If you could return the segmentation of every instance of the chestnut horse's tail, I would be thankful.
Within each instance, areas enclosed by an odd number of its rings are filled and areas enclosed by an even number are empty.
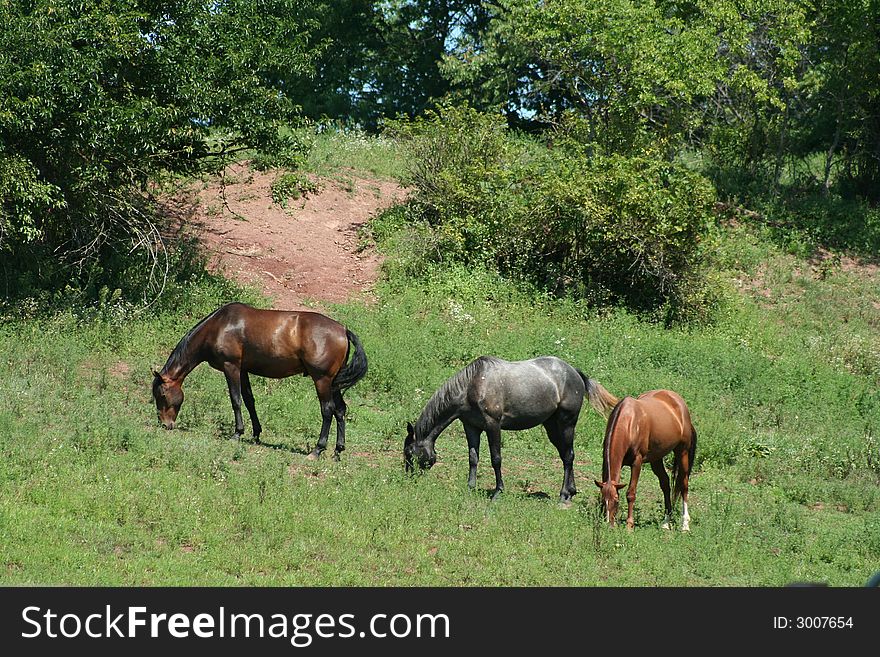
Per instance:
[[[673,488],[673,497],[672,501],[674,504],[682,494],[683,481],[686,475],[688,478],[693,468],[697,443],[697,434],[696,429],[692,427],[692,439],[688,451],[688,468],[686,473],[682,473],[679,467],[679,462],[677,458],[673,460],[672,470]]]
[[[349,350],[350,358],[349,362],[338,371],[332,382],[331,387],[333,390],[341,392],[349,388],[359,381],[367,373],[368,365],[366,355],[358,337],[351,331],[346,328],[346,333],[349,344]]]
[[[619,403],[620,399],[614,396],[597,381],[588,377],[580,370],[576,368],[576,370],[584,382],[590,405],[605,417],[608,418],[615,406]]]

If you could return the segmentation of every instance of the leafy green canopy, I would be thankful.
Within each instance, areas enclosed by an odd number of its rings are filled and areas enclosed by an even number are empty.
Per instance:
[[[146,185],[162,173],[191,174],[222,163],[229,156],[245,148],[291,154],[297,145],[278,128],[298,120],[297,106],[284,89],[283,78],[292,72],[307,76],[313,59],[322,46],[311,41],[308,3],[292,0],[253,0],[148,2],[137,0],[84,2],[39,0],[0,2],[0,252],[20,264],[51,253],[83,275],[96,275],[94,265],[111,266],[112,252],[143,249],[154,254],[160,236],[151,218]]]
[[[714,191],[708,180],[686,168],[647,153],[586,156],[576,132],[556,131],[552,147],[508,133],[503,116],[483,114],[467,107],[445,106],[415,121],[396,124],[395,129],[410,144],[413,194],[403,217],[422,231],[408,267],[424,266],[418,261],[451,261],[497,268],[500,272],[533,282],[550,293],[582,297],[598,305],[620,302],[669,322],[704,312],[710,304],[702,261],[703,244],[709,233]]]

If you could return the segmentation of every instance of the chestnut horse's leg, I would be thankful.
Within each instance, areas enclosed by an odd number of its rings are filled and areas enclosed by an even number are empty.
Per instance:
[[[665,514],[662,526],[663,529],[669,529],[672,509],[670,490],[670,480],[665,468],[662,457],[657,460],[650,463],[653,471],[659,480],[660,486],[664,496],[664,504]]]
[[[244,425],[241,411],[242,395],[241,372],[239,366],[233,363],[225,363],[223,369],[227,383],[231,403],[233,408],[235,420],[235,433],[233,438],[240,439],[244,431]]]
[[[560,495],[560,503],[564,506],[570,506],[572,498],[577,492],[574,480],[573,466],[574,456],[573,448],[575,427],[572,423],[560,426],[560,421],[558,417],[553,417],[543,424],[551,442],[555,446],[563,463],[564,471],[563,483]]]
[[[626,524],[628,529],[631,530],[634,528],[634,503],[636,495],[636,489],[642,463],[641,456],[637,456],[631,467],[631,475],[629,485],[627,491],[628,514]]]
[[[242,397],[251,419],[254,439],[258,442],[262,430],[261,425],[256,412],[255,404],[248,373],[242,369],[241,374],[241,381]]]
[[[486,432],[489,446],[492,466],[494,470],[496,479],[496,488],[492,495],[493,500],[497,498],[499,494],[503,492],[504,488],[501,470],[501,430],[499,425],[493,423],[486,427]]]
[[[469,472],[467,485],[471,489],[476,488],[477,468],[479,460],[480,439],[482,431],[478,427],[462,422],[467,439],[469,450]]]
[[[339,461],[341,452],[345,451],[345,415],[347,407],[343,399],[342,394],[339,390],[334,390],[332,395],[333,403],[333,413],[336,420],[337,428],[337,434],[336,445],[334,453],[334,460]]]
[[[687,501],[688,497],[688,482],[691,465],[689,453],[687,449],[682,449],[680,454],[675,454],[678,461],[679,472],[678,476],[680,479],[679,490],[682,500],[682,514],[681,531],[689,531],[689,522],[690,520]]]
[[[333,403],[330,377],[322,377],[314,381],[317,394],[320,404],[322,419],[322,424],[317,444],[308,457],[311,460],[318,459],[326,448],[328,440],[330,426],[333,418]]]

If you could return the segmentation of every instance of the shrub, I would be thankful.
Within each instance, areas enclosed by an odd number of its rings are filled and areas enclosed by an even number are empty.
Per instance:
[[[517,275],[559,295],[574,295],[598,304],[623,302],[635,309],[664,313],[666,319],[679,318],[710,302],[702,266],[701,244],[709,230],[714,191],[707,179],[681,166],[653,156],[588,156],[564,143],[548,148],[506,132],[502,118],[483,114],[467,107],[445,107],[411,123],[394,125],[394,131],[409,143],[413,162],[409,181],[414,189],[407,217],[426,223],[435,235],[430,253],[437,259],[492,265],[505,275]]]
[[[279,204],[283,209],[287,207],[288,198],[296,200],[309,194],[316,193],[319,189],[319,185],[308,176],[301,172],[287,172],[278,175],[271,185],[271,195],[274,203]]]

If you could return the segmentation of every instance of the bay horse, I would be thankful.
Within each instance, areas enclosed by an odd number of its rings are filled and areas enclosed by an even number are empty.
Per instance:
[[[241,406],[243,400],[250,416],[254,438],[258,443],[262,428],[256,412],[249,374],[278,379],[300,374],[313,380],[320,404],[322,424],[317,444],[308,458],[317,459],[326,448],[332,418],[337,422],[337,438],[334,456],[337,461],[345,446],[345,403],[341,394],[362,378],[367,373],[367,358],[358,337],[337,321],[316,312],[265,310],[237,302],[224,305],[200,321],[179,341],[162,369],[153,368],[152,392],[156,405],[159,422],[167,429],[173,429],[184,398],[182,384],[187,375],[200,363],[207,362],[213,368],[224,373],[235,418],[235,438],[240,439],[244,431]]]
[[[623,398],[611,413],[607,423],[603,446],[603,460],[602,481],[594,480],[600,489],[607,520],[614,526],[619,505],[619,490],[626,485],[620,481],[622,466],[630,466],[631,473],[627,494],[628,509],[627,528],[632,529],[634,525],[633,512],[636,489],[642,464],[649,463],[658,479],[664,496],[665,517],[661,527],[668,530],[672,508],[670,493],[670,480],[663,462],[664,456],[671,451],[675,453],[672,470],[675,497],[681,496],[683,505],[681,531],[689,531],[688,496],[688,483],[695,456],[697,437],[686,403],[678,394],[670,390],[651,390],[635,398],[628,396]]]
[[[481,433],[486,432],[496,483],[493,500],[504,490],[501,468],[501,430],[524,430],[543,424],[550,441],[556,448],[563,463],[565,473],[559,501],[566,506],[576,492],[573,469],[575,426],[586,394],[595,410],[607,416],[618,400],[598,383],[568,363],[556,357],[545,356],[523,361],[508,361],[490,356],[481,356],[452,376],[434,393],[422,411],[415,425],[407,423],[407,436],[404,443],[404,460],[406,471],[412,472],[416,463],[422,471],[432,467],[436,461],[435,443],[441,432],[456,419],[461,419],[469,448],[469,465],[468,488],[475,488]]]

